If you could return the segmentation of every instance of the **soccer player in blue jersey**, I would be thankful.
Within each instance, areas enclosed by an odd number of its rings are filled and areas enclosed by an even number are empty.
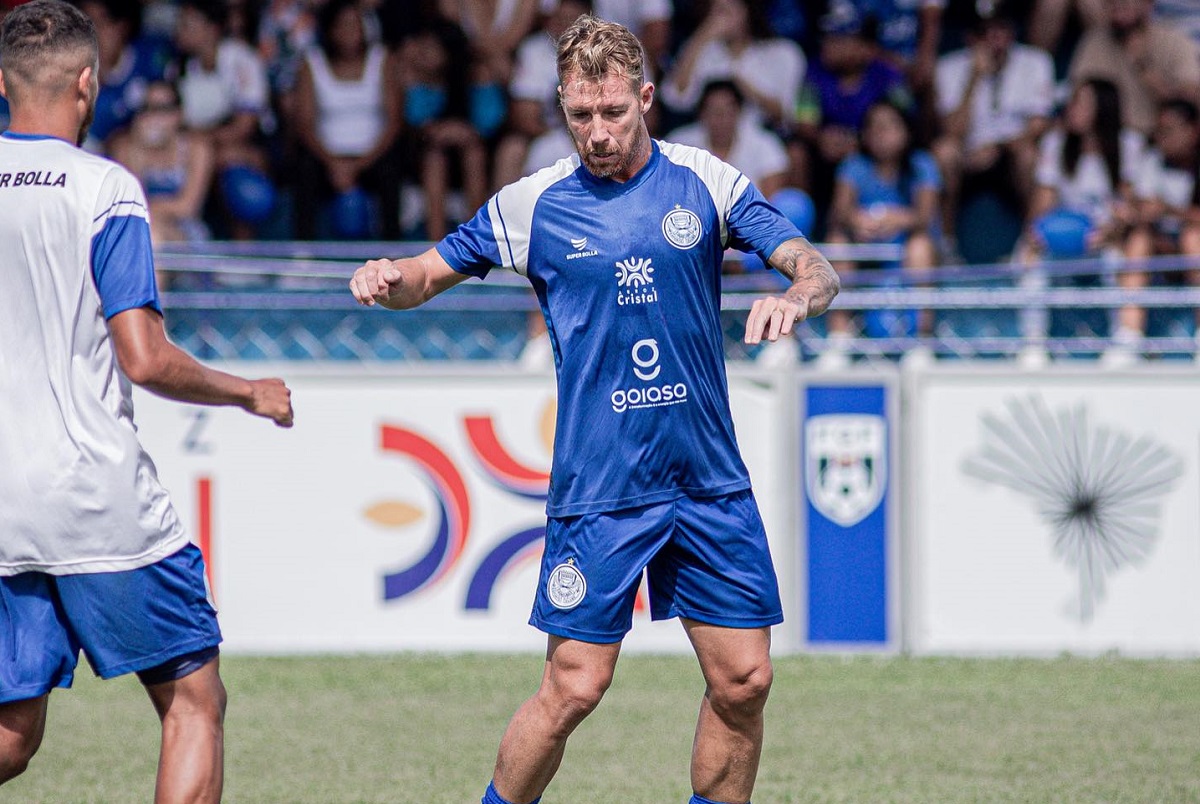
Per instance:
[[[643,570],[648,570],[652,617],[679,617],[694,647],[706,684],[691,758],[692,804],[749,802],[761,753],[764,708],[771,682],[770,627],[782,621],[780,597],[761,520],[735,440],[729,407],[719,315],[721,258],[726,246],[754,251],[793,281],[782,297],[757,299],[748,317],[745,341],[752,344],[789,335],[796,321],[824,312],[838,291],[838,279],[826,259],[737,171],[705,151],[651,140],[643,118],[653,99],[638,40],[624,27],[583,15],[558,41],[560,100],[578,154],[500,190],[473,219],[416,259],[371,261],[356,271],[350,287],[359,303],[405,310],[497,265],[526,275],[537,294],[554,348],[559,404],[544,556],[531,623],[550,635],[541,689],[516,712],[503,738],[484,804],[537,802],[559,766],[569,734],[597,706],[611,680]]]
[[[34,0],[9,13],[0,29],[0,89],[12,107],[11,128],[0,136],[0,368],[0,784],[23,772],[42,740],[51,689],[70,686],[81,648],[100,677],[136,672],[163,722],[156,792],[157,802],[215,802],[222,795],[224,690],[218,671],[219,626],[207,597],[202,556],[192,544],[135,433],[130,382],[169,398],[208,405],[235,405],[289,427],[293,417],[289,390],[280,379],[250,381],[205,368],[170,343],[165,336],[154,277],[146,202],[136,179],[121,166],[80,150],[94,111],[98,87],[96,33],[86,15],[62,0]]]

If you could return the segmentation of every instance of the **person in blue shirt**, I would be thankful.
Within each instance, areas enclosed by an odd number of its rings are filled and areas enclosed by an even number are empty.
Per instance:
[[[645,121],[656,87],[647,81],[640,43],[626,28],[585,14],[561,36],[557,49],[560,101],[578,154],[501,189],[472,219],[416,259],[370,261],[357,270],[349,286],[360,304],[409,309],[473,276],[482,278],[495,266],[526,275],[538,296],[553,348],[559,397],[545,549],[531,623],[548,634],[547,669],[539,691],[516,712],[501,743],[486,804],[537,802],[559,767],[569,734],[596,707],[610,683],[644,569],[648,571],[652,617],[680,617],[707,680],[692,757],[693,802],[749,802],[762,746],[763,710],[771,682],[770,627],[782,621],[779,593],[761,521],[731,425],[719,313],[721,257],[726,246],[753,251],[793,281],[782,296],[758,299],[749,312],[745,340],[753,344],[790,335],[796,322],[826,311],[839,286],[829,262],[735,169],[702,150],[651,140]]]
[[[143,105],[149,84],[163,79],[167,67],[173,56],[169,44],[140,35],[142,9],[138,3],[127,0],[85,0],[78,5],[96,26],[100,52],[100,86],[95,119],[89,131],[88,149],[97,152],[107,152],[113,135],[130,125],[135,114]]]
[[[886,101],[878,101],[867,110],[858,151],[842,161],[837,170],[828,241],[850,243],[890,243],[904,246],[901,263],[887,263],[883,267],[903,267],[911,271],[929,271],[936,263],[939,237],[938,216],[941,182],[936,162],[931,154],[916,147],[910,120],[898,106]],[[906,314],[889,326],[879,327],[881,312],[870,311],[866,318],[868,335],[911,335],[918,322],[915,313]],[[834,311],[828,319],[833,344],[850,331],[850,316],[842,311]],[[919,329],[922,334],[929,334],[933,319],[926,313],[920,317]],[[839,264],[838,271],[842,273],[852,270],[852,264]]]

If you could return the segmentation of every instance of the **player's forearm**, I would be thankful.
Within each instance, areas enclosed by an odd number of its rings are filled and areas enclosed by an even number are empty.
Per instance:
[[[784,295],[792,301],[805,301],[808,317],[820,315],[827,309],[840,289],[840,280],[828,260],[806,239],[801,237],[789,240],[778,247],[768,261],[773,268],[789,278],[793,282]]]
[[[216,406],[230,405],[249,410],[253,403],[254,385],[248,380],[204,366],[172,344],[166,343],[155,349],[153,353],[121,367],[133,383],[159,396],[178,401],[196,404]]]

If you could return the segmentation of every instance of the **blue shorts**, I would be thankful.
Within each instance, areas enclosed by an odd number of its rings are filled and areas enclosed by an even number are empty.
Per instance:
[[[670,502],[618,511],[548,519],[539,584],[530,623],[548,634],[595,643],[619,642],[631,628],[634,604],[644,569],[648,579],[652,619],[681,617],[724,627],[758,628],[783,622],[781,601],[763,524],[751,490],[713,498],[680,498]]]
[[[105,679],[136,671],[145,683],[159,683],[188,674],[215,656],[221,636],[214,609],[208,602],[203,559],[199,549],[191,544],[152,565],[129,571],[58,576],[33,571],[0,578],[0,703],[40,697],[56,687],[70,687],[81,647],[96,674]]]

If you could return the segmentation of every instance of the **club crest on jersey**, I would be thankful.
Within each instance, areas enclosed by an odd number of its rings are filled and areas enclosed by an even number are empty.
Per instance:
[[[652,275],[654,271],[651,258],[630,258],[614,263],[618,271],[613,275],[617,278],[618,288],[617,304],[620,306],[658,302],[657,289],[651,287],[654,281]]]
[[[887,481],[886,424],[881,416],[864,414],[828,414],[811,417],[805,426],[806,483],[809,500],[817,511],[842,527],[852,527],[876,510],[882,500]]]
[[[588,250],[588,237],[570,238],[571,245],[574,251],[566,255],[566,260],[571,260],[585,257],[598,256],[598,251],[594,249]]]
[[[694,247],[699,241],[702,233],[700,219],[693,211],[677,206],[664,217],[662,223],[662,231],[664,236],[671,245],[678,249],[685,250]]]
[[[586,580],[581,571],[574,565],[574,559],[569,559],[566,563],[557,565],[551,572],[547,581],[547,595],[552,605],[559,609],[568,610],[577,606],[583,599],[586,593]]]

